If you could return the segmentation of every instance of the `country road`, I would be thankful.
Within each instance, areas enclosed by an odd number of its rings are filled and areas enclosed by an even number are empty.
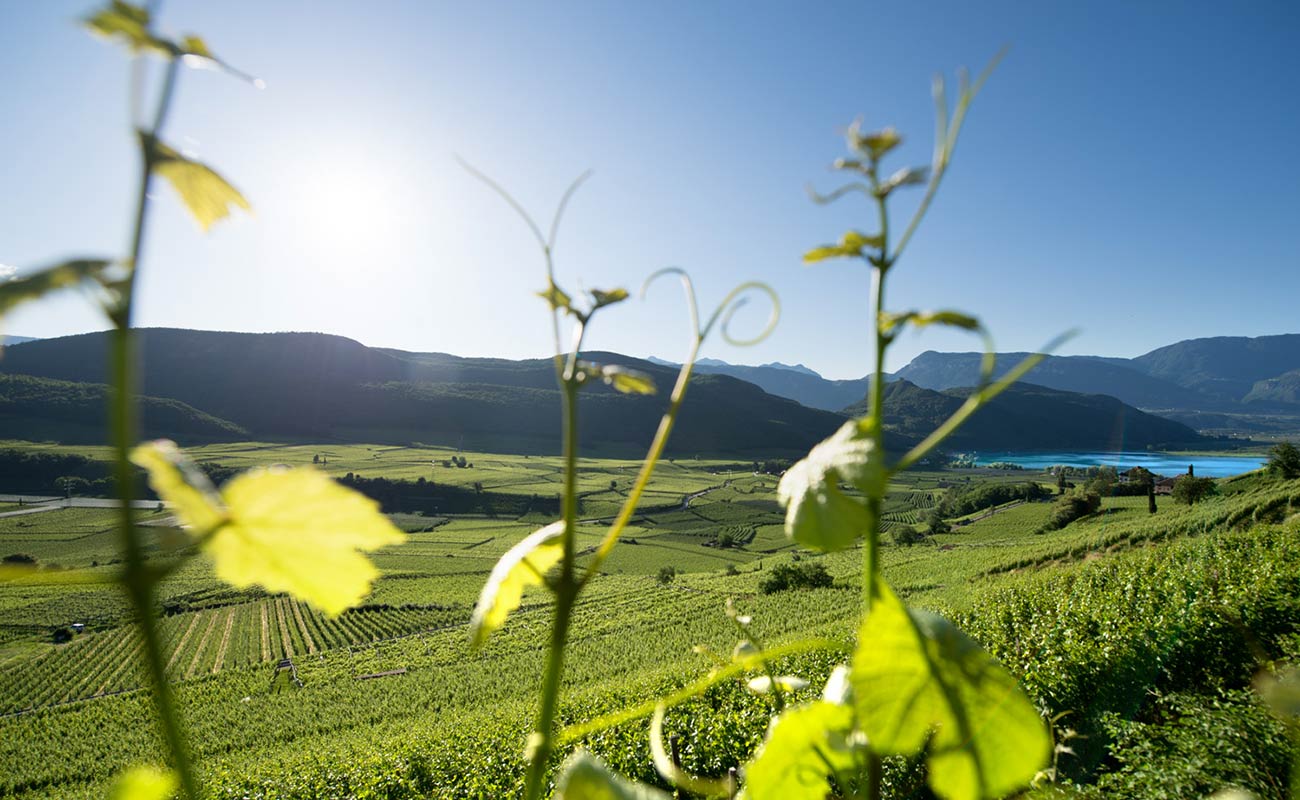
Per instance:
[[[63,498],[51,496],[0,494],[0,503],[22,503],[24,507],[16,510],[0,513],[0,518],[18,516],[67,508],[117,508],[120,504],[118,500],[105,498]],[[133,507],[139,509],[157,509],[158,501],[137,500],[132,503]]]

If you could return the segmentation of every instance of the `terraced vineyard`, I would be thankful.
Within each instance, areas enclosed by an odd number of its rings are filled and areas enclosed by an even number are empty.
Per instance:
[[[464,625],[491,566],[516,542],[549,519],[406,514],[394,518],[410,539],[375,556],[383,573],[366,605],[330,619],[286,597],[230,590],[214,579],[206,562],[197,558],[167,581],[159,601],[167,663],[205,778],[221,797],[389,796],[510,796],[523,774],[517,754],[540,675],[549,628],[549,596],[533,593],[483,652],[470,653]],[[816,635],[848,644],[860,605],[861,551],[822,556],[796,550],[784,536],[773,476],[718,472],[720,464],[679,465],[654,492],[576,611],[563,718],[574,723],[639,701],[702,675],[734,646],[735,630],[721,610],[729,597],[754,616],[768,644]],[[1284,602],[1289,564],[1300,563],[1300,483],[1225,481],[1222,495],[1190,509],[1164,501],[1153,518],[1143,498],[1108,498],[1101,513],[1049,534],[1035,534],[1051,511],[1051,501],[1012,504],[911,546],[888,545],[881,550],[886,577],[911,603],[957,615],[1029,679],[1037,697],[1049,703],[1100,703],[1080,686],[1087,670],[1043,672],[1039,660],[1077,657],[1083,644],[1058,626],[1035,625],[1028,641],[997,610],[1010,607],[1031,618],[1069,583],[1072,596],[1092,590],[1091,609],[1103,611],[1118,580],[1071,576],[1142,573],[1158,562],[1161,577],[1138,592],[1152,604],[1180,580],[1210,581],[1209,572],[1181,573],[1178,566],[1206,550],[1226,559],[1270,558],[1277,568],[1249,579],[1261,587],[1260,602]],[[110,545],[102,540],[107,511],[35,514],[26,526],[0,518],[0,548],[40,552],[42,569],[0,587],[0,795],[24,797],[100,798],[112,773],[160,747],[152,726],[138,724],[151,713],[139,665],[140,643],[115,593]],[[771,708],[736,684],[724,684],[668,719],[694,743],[682,755],[684,765],[713,775],[744,760],[763,734]],[[891,488],[888,510],[893,524],[921,527],[949,484],[964,486],[982,473],[917,474]],[[643,722],[633,722],[587,740],[586,744],[624,772],[650,781]],[[774,566],[796,561],[821,563],[835,579],[831,588],[763,594],[761,581]],[[474,454],[473,460],[516,475],[527,491],[536,486],[534,458]],[[817,683],[842,656],[833,650],[795,657],[787,667]],[[1113,633],[1115,653],[1146,653],[1142,630],[1120,626]],[[585,483],[597,497],[624,466],[597,462]],[[593,548],[605,528],[592,520],[580,525],[579,547]],[[52,644],[52,634],[77,621],[88,627],[65,644]],[[271,448],[267,458],[311,458],[314,448]],[[166,524],[154,526],[156,553],[176,545]],[[1098,749],[1109,746],[1098,715],[1087,716]],[[276,672],[282,658],[292,660],[301,688]],[[255,459],[248,451],[225,449],[222,460]],[[666,565],[677,571],[668,584],[655,578]],[[1256,600],[1240,591],[1230,596],[1243,608]],[[385,449],[376,460],[412,457]]]

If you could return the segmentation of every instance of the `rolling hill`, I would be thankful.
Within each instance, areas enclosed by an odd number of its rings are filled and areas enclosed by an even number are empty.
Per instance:
[[[972,417],[948,442],[946,447],[960,449],[1042,450],[1067,449],[1140,449],[1199,443],[1204,438],[1185,425],[1137,410],[1111,396],[1068,392],[1022,382],[1011,387]],[[970,389],[954,388],[939,392],[899,379],[885,388],[885,422],[888,429],[906,438],[925,436],[961,406]],[[866,413],[865,399],[844,411],[856,415]]]
[[[108,387],[102,384],[80,383],[19,375],[0,374],[0,439],[57,440],[67,443],[86,444],[103,442]],[[146,438],[167,437],[186,444],[248,439],[248,432],[239,426],[206,413],[178,400],[146,396],[139,398],[141,437]]]
[[[169,329],[142,329],[138,338],[144,394],[189,404],[241,427],[253,438],[397,442],[437,442],[530,452],[555,452],[559,446],[560,399],[549,358],[518,361],[374,349],[340,336],[310,333],[245,334]],[[682,410],[671,449],[676,453],[801,454],[841,424],[839,415],[805,407],[727,375],[701,375],[693,384]],[[583,444],[608,452],[639,454],[650,441],[668,397],[623,396],[599,384],[583,392],[580,434]],[[27,343],[7,349],[0,372],[97,384],[105,379],[106,334],[95,333]],[[645,371],[665,390],[675,378],[675,370],[616,354],[592,352],[583,356],[599,363],[615,363]]]

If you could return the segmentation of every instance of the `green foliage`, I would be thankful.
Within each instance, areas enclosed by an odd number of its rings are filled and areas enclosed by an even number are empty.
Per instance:
[[[1060,496],[1054,504],[1052,508],[1051,514],[1040,530],[1045,531],[1060,530],[1075,521],[1096,513],[1101,509],[1102,499],[1097,493],[1085,491],[1077,491],[1067,495]]]
[[[883,490],[885,478],[884,455],[876,441],[867,434],[865,425],[850,421],[842,426],[834,435],[815,447],[805,458],[786,471],[778,486],[779,500],[787,509],[786,526],[791,537],[801,545],[817,550],[834,551],[848,547],[867,530],[869,516],[866,507],[839,488],[842,481],[870,494],[877,494]]]
[[[815,562],[803,562],[795,564],[779,564],[770,569],[759,585],[759,590],[764,594],[772,594],[793,589],[810,589],[830,587],[833,583],[833,578],[822,563]]]
[[[964,798],[1000,797],[1028,783],[1047,760],[1051,743],[1036,710],[1019,688],[1014,678],[968,637],[939,616],[924,612],[909,612],[882,579],[877,581],[871,609],[860,630],[850,677],[858,719],[874,751],[883,755],[907,755],[926,749],[930,785],[941,797]]]
[[[251,211],[250,203],[228,181],[208,166],[185,157],[170,147],[156,140],[148,140],[145,146],[152,146],[151,159],[154,171],[168,181],[176,191],[203,231],[209,230],[213,224],[229,216],[232,208],[238,207],[246,211]]]
[[[67,261],[37,270],[29,274],[0,282],[0,318],[17,306],[58,290],[74,287],[98,280],[113,263],[107,259],[85,258]]]
[[[485,584],[471,619],[471,639],[475,648],[483,645],[489,635],[503,624],[510,613],[519,607],[524,590],[529,587],[543,585],[547,571],[557,564],[565,554],[562,538],[565,526],[562,522],[556,522],[539,529],[515,545],[497,563]]]
[[[953,490],[944,498],[939,507],[941,514],[946,517],[959,517],[1014,501],[1036,501],[1050,496],[1050,492],[1037,482],[1011,483],[997,482],[999,483],[979,483],[959,491]]]
[[[1188,475],[1182,475],[1175,481],[1171,496],[1174,501],[1182,504],[1191,505],[1201,501],[1217,492],[1217,484],[1213,479]]]
[[[1300,478],[1300,449],[1290,442],[1281,442],[1270,449],[1267,467],[1270,473],[1288,480]]]
[[[1288,794],[1279,779],[1288,773],[1290,747],[1284,726],[1269,713],[1252,693],[1240,690],[1228,691],[1218,690],[1205,695],[1186,693],[1158,696],[1137,720],[1113,713],[1104,719],[1107,734],[1111,741],[1110,756],[1117,766],[1105,773],[1085,796],[1100,797],[1128,796],[1167,800],[1192,797],[1205,797],[1230,786],[1252,792],[1256,797],[1284,800]]]

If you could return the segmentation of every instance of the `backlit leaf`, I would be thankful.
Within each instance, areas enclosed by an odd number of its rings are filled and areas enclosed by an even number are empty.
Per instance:
[[[850,257],[862,257],[864,249],[869,248],[879,249],[884,243],[883,237],[879,235],[868,235],[852,230],[844,234],[839,244],[822,246],[809,251],[803,256],[803,262],[809,264],[833,258]]]
[[[590,291],[593,301],[593,309],[599,308],[626,300],[629,295],[628,290],[621,288],[605,291],[594,289]]]
[[[518,608],[525,588],[542,584],[546,572],[563,558],[563,521],[557,521],[534,532],[512,547],[497,563],[490,574],[473,611],[470,624],[472,645],[476,647],[481,646],[492,632],[501,626],[512,611]]]
[[[860,121],[854,121],[847,130],[846,137],[849,147],[874,161],[878,160],[903,141],[900,135],[894,127],[888,127],[883,130],[862,134]]]
[[[831,787],[828,778],[833,770],[852,775],[855,759],[851,739],[852,716],[850,707],[820,701],[788,710],[773,720],[766,739],[745,771],[746,779],[745,796],[751,800],[822,800],[830,795]]]
[[[616,775],[597,757],[584,750],[579,750],[569,757],[561,769],[554,800],[668,800],[668,795],[653,788],[628,781]]]
[[[153,168],[156,173],[169,181],[202,229],[206,232],[215,223],[229,216],[234,206],[251,212],[251,207],[242,194],[211,168],[199,162],[188,159],[170,147],[155,140],[153,158]]]
[[[229,520],[204,546],[215,562],[217,575],[238,588],[258,584],[271,592],[286,592],[333,617],[362,601],[379,572],[363,553],[403,542],[406,537],[380,512],[377,502],[343,486],[318,470],[306,467],[283,470],[257,469],[238,475],[222,488]]]
[[[940,325],[959,328],[970,331],[979,331],[982,326],[978,319],[973,316],[951,310],[930,311],[926,312],[913,310],[905,312],[885,312],[881,314],[880,325],[881,331],[887,335],[907,324],[920,328],[932,325]]]
[[[876,753],[883,755],[916,753],[925,746],[930,786],[939,796],[959,800],[1000,797],[1026,785],[1048,761],[1052,744],[1041,718],[1014,678],[978,645],[941,617],[922,611],[909,611],[880,577],[876,578],[871,609],[859,631],[859,646],[852,660],[851,683],[858,721]]]
[[[149,31],[149,13],[146,8],[121,0],[112,0],[108,6],[100,9],[84,19],[84,23],[91,32],[108,39],[115,40],[128,47],[131,52],[136,53],[146,50],[167,54],[172,53],[172,46],[167,41],[154,36]]]
[[[929,168],[921,167],[919,168],[904,168],[899,170],[892,175],[877,188],[876,194],[882,197],[886,196],[898,187],[926,183]]]
[[[130,459],[148,472],[150,484],[156,493],[167,502],[183,526],[202,535],[212,532],[227,521],[221,498],[207,477],[171,440],[158,440],[135,447]]]
[[[537,293],[538,296],[547,301],[552,310],[571,310],[572,298],[556,285],[553,282],[546,290]]]
[[[165,800],[174,796],[179,786],[178,779],[174,773],[150,767],[137,766],[128,769],[116,777],[110,787],[108,796],[110,800]]]
[[[786,509],[785,529],[788,536],[807,547],[824,551],[833,551],[849,547],[866,531],[869,520],[867,509],[862,503],[846,495],[839,487],[840,482],[853,484],[868,496],[878,496],[883,489],[885,477],[883,454],[877,450],[871,437],[863,432],[857,420],[844,424],[836,433],[813,448],[806,457],[787,470],[778,486],[778,500]]]
[[[40,297],[55,290],[72,287],[100,276],[113,262],[107,259],[74,259],[0,282],[0,316],[4,315],[20,304]]]
[[[611,385],[619,392],[631,394],[655,394],[656,387],[652,378],[647,373],[618,366],[602,366],[601,371],[602,378],[606,384]]]
[[[215,61],[216,59],[202,38],[192,35],[183,38],[181,44],[181,48],[185,54],[197,56]]]
[[[362,554],[406,539],[379,511],[376,502],[342,486],[323,473],[309,467],[283,470],[256,469],[239,475],[225,485],[219,497],[203,475],[169,442],[156,442],[136,449],[132,460],[148,470],[153,489],[172,506],[184,524],[200,534],[203,549],[214,560],[217,577],[238,588],[260,585],[270,592],[286,592],[333,617],[358,603],[368,592],[379,570]]]

